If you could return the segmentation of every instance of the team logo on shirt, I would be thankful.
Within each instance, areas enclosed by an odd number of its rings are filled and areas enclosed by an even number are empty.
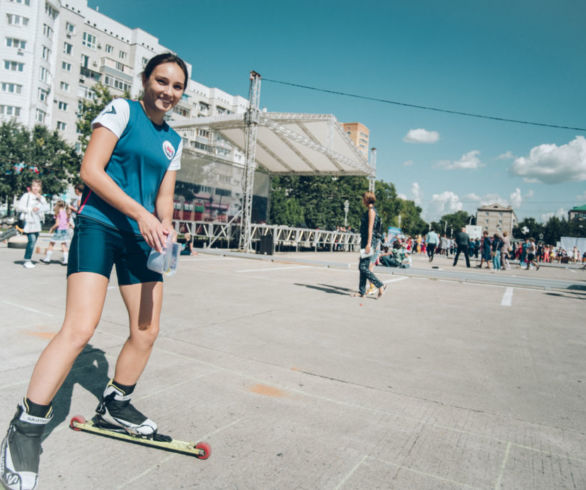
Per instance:
[[[167,140],[166,139],[163,143],[162,147],[165,154],[169,160],[171,160],[175,154],[175,149],[171,143]]]

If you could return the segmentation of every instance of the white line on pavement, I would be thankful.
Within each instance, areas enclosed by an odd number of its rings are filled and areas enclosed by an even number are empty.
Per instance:
[[[356,471],[364,462],[368,457],[368,455],[365,455],[351,470],[340,482],[335,488],[337,490],[341,489],[344,485]]]
[[[503,295],[501,302],[501,306],[512,306],[513,288],[511,287],[507,287]]]
[[[399,276],[399,277],[382,281],[385,284],[396,282],[397,282],[408,279],[410,277],[406,276]]]
[[[291,266],[287,267],[276,267],[272,268],[270,267],[266,268],[252,269],[247,269],[235,271],[240,273],[251,272],[258,272],[271,271],[288,270],[292,270],[309,268],[312,266]]]
[[[54,315],[49,313],[48,313],[32,308],[14,303],[5,300],[1,301],[5,304],[19,308],[28,311],[52,317]]]

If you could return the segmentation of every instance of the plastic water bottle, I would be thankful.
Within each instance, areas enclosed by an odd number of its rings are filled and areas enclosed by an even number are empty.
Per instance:
[[[147,268],[153,271],[169,276],[173,275],[176,271],[180,249],[180,245],[173,241],[173,236],[169,234],[162,252],[158,252],[153,249],[150,253],[147,262]]]

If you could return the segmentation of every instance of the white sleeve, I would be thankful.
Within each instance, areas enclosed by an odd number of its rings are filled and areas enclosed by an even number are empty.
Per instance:
[[[128,123],[130,112],[128,101],[122,98],[118,98],[111,101],[91,123],[92,129],[98,124],[105,127],[114,133],[119,139]]]
[[[183,141],[182,139],[177,150],[167,170],[171,170],[175,171],[180,169],[181,167],[181,158],[183,146]]]

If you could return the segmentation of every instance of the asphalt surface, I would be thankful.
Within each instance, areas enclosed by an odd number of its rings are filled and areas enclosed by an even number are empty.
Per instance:
[[[433,264],[418,256],[410,270],[376,270],[390,287],[381,299],[350,297],[358,282],[357,257],[351,253],[287,254],[276,256],[223,256],[219,251],[181,258],[177,275],[167,279],[161,333],[150,362],[135,392],[134,404],[175,438],[210,442],[213,456],[206,461],[69,430],[67,421],[74,415],[91,416],[127,335],[127,316],[113,276],[101,323],[55,400],[56,415],[43,446],[39,489],[453,489],[586,489],[586,366],[585,357],[586,272],[577,268],[542,267],[539,271],[515,270],[500,272],[464,268],[440,256]],[[22,268],[22,250],[0,248],[0,314],[1,343],[0,421],[6,428],[19,398],[23,396],[36,358],[62,322],[65,296],[65,267],[56,262],[29,270]]]

